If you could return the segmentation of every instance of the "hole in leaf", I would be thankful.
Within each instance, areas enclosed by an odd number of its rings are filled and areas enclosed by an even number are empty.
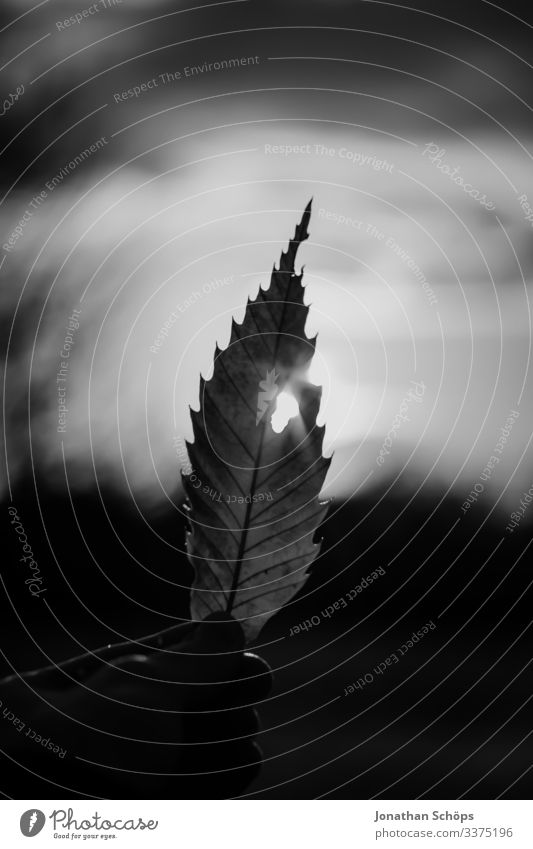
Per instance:
[[[280,433],[286,426],[290,419],[299,415],[299,407],[296,399],[292,393],[288,391],[283,391],[278,396],[276,402],[276,408],[272,416],[271,422],[272,428],[276,433]]]

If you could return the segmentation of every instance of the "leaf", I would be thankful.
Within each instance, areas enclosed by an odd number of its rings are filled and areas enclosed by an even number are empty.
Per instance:
[[[187,445],[193,472],[183,476],[191,529],[187,536],[187,551],[195,570],[191,603],[192,616],[200,620],[212,613],[228,613],[240,620],[249,641],[255,638],[264,623],[305,584],[308,567],[321,548],[312,539],[327,510],[327,504],[318,498],[330,461],[322,456],[324,428],[316,425],[322,389],[302,379],[315,351],[316,338],[306,337],[305,326],[309,307],[304,305],[302,279],[293,269],[299,244],[309,237],[307,230],[311,212],[310,201],[286,253],[282,253],[278,270],[274,266],[269,289],[260,288],[255,300],[248,300],[242,325],[233,321],[229,345],[223,352],[216,345],[213,376],[207,381],[200,377],[200,410],[191,412],[195,443]],[[271,420],[280,391],[289,387],[298,402],[299,412],[279,434],[273,430]]]

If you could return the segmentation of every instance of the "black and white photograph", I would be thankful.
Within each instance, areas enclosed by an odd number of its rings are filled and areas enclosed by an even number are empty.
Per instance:
[[[2,556],[0,599],[0,826],[18,847],[27,839],[120,839],[133,845],[271,846],[290,837],[310,848],[332,841],[430,846],[436,840],[491,838],[492,846],[531,847],[528,806],[533,790],[533,402],[532,323],[533,281],[533,13],[527,2],[395,0],[94,0],[3,0],[0,10],[0,314],[2,365]]]

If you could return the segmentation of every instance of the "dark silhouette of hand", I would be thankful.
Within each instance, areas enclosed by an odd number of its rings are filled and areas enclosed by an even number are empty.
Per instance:
[[[10,760],[14,786],[4,778],[2,792],[14,798],[65,798],[90,796],[100,798],[225,798],[240,795],[255,778],[260,768],[261,753],[254,739],[259,727],[255,706],[267,695],[271,685],[270,667],[256,655],[244,651],[242,627],[231,618],[219,619],[210,616],[204,623],[180,625],[141,640],[113,645],[69,660],[61,664],[6,678],[0,682],[0,707],[4,713],[0,727],[0,747]]]

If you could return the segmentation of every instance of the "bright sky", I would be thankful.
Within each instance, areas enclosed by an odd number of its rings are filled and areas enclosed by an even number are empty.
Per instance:
[[[414,450],[406,478],[425,477],[449,486],[458,475],[466,495],[484,467],[512,408],[521,413],[492,482],[497,492],[507,484],[529,438],[533,394],[528,369],[533,234],[516,195],[533,196],[533,171],[514,155],[512,142],[485,138],[482,154],[469,142],[448,136],[444,160],[497,206],[489,212],[423,154],[428,137],[409,142],[360,130],[285,122],[281,125],[246,126],[208,138],[201,136],[167,146],[145,171],[138,162],[91,186],[72,176],[68,188],[47,197],[45,211],[29,224],[9,264],[20,264],[20,280],[29,270],[29,258],[43,250],[27,285],[27,294],[51,290],[35,341],[32,375],[37,413],[31,430],[36,454],[58,471],[63,467],[54,387],[67,320],[74,308],[81,309],[67,388],[68,412],[63,448],[76,484],[93,479],[93,460],[99,476],[154,502],[165,498],[177,484],[179,467],[173,437],[190,435],[187,403],[197,404],[199,372],[208,375],[216,342],[227,344],[232,314],[242,318],[245,301],[269,275],[311,194],[314,198],[309,242],[300,249],[310,311],[308,334],[320,333],[311,378],[325,386],[321,418],[327,425],[327,447],[336,450],[328,481],[330,491],[348,493],[369,477],[393,475]],[[422,402],[411,400],[383,466],[376,465],[377,455],[413,382],[424,384]],[[528,465],[523,463],[508,485],[511,501],[527,483]],[[265,153],[265,145],[303,145],[302,152],[289,155]],[[31,354],[26,347],[14,370]],[[15,285],[3,301],[19,296]],[[323,144],[333,153],[315,152]],[[173,311],[178,317],[164,329]]]

